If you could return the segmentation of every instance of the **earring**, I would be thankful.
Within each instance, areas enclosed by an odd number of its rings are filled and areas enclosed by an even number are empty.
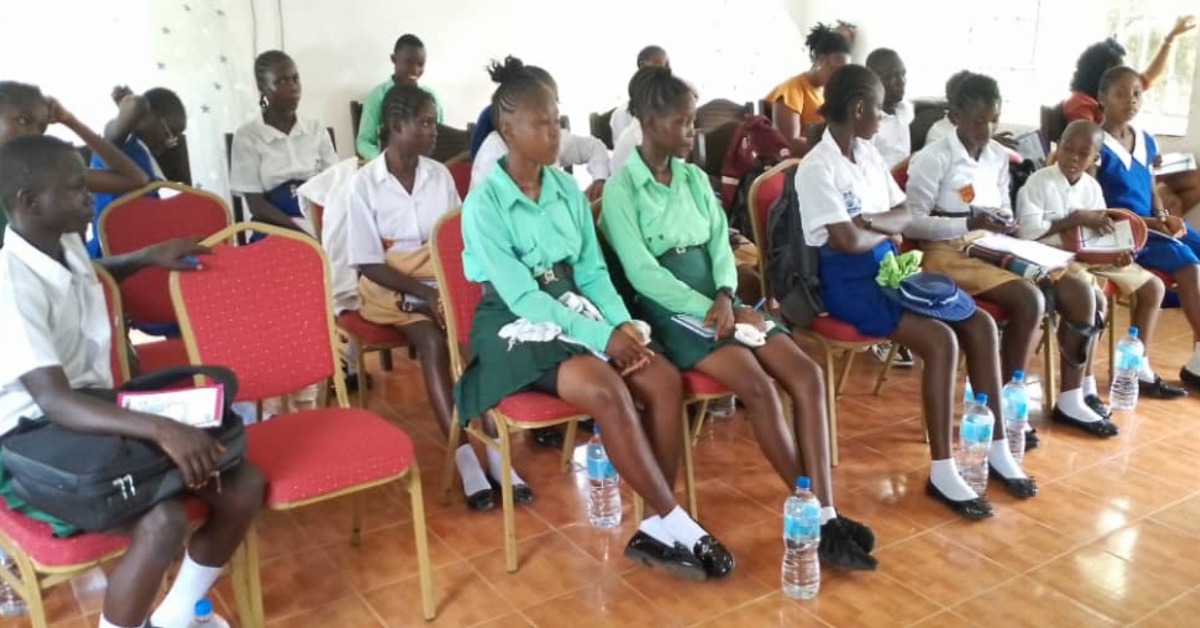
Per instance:
[[[260,97],[259,104],[261,109],[265,109],[268,108],[270,102],[268,98],[265,94],[261,94]]]

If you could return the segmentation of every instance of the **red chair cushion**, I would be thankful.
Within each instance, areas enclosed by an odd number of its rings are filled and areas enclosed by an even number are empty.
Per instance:
[[[398,475],[407,470],[414,460],[414,446],[406,433],[373,413],[359,409],[321,408],[280,416],[247,427],[248,459],[261,471],[267,482],[265,502],[268,506],[300,502],[344,489]]]
[[[818,316],[813,322],[810,328],[812,332],[830,340],[845,342],[854,342],[868,344],[874,344],[882,340],[862,335],[850,324],[829,316]]]
[[[515,421],[523,423],[551,423],[579,415],[581,411],[558,397],[538,392],[520,392],[506,397],[498,404],[497,409],[506,416]]]
[[[1007,312],[1003,307],[993,302],[981,299],[975,299],[977,308],[982,310],[987,313],[997,322],[1004,322],[1007,318]]]
[[[471,177],[472,163],[467,161],[460,161],[447,166],[455,183],[456,190],[458,191],[460,198],[465,198],[470,190],[470,181]]]
[[[727,389],[718,382],[705,374],[699,371],[693,369],[682,372],[683,385],[685,393],[692,396],[707,395],[719,395],[728,392]]]
[[[368,321],[361,316],[358,311],[351,310],[343,312],[337,316],[336,323],[337,327],[365,344],[376,345],[402,345],[406,343],[406,337],[397,327],[375,324]]]
[[[1174,278],[1168,274],[1158,270],[1147,268],[1153,275],[1160,279],[1168,290],[1174,289],[1176,284]]]
[[[143,344],[135,345],[134,349],[136,353],[139,373],[149,373],[175,366],[181,366],[190,364],[183,339],[179,338],[169,338],[162,340]]]

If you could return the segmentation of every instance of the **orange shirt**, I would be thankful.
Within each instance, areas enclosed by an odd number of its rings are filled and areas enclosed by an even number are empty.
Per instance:
[[[823,122],[823,118],[818,111],[824,103],[822,91],[816,88],[802,75],[797,75],[774,88],[764,99],[769,103],[780,101],[785,105],[799,114],[802,128],[812,124]]]

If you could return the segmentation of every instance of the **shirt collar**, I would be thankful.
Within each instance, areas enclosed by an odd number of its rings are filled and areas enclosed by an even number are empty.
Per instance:
[[[642,158],[639,151],[635,149],[631,153],[625,166],[629,171],[632,182],[635,188],[641,188],[655,181],[653,174]],[[672,180],[672,186],[687,183],[686,179],[690,177],[690,173],[682,160],[672,157],[669,161]]]
[[[849,160],[842,154],[836,140],[832,135],[828,127],[824,131],[821,139],[813,151],[822,151],[827,154],[817,154],[821,157],[830,160],[838,164],[850,164]],[[864,147],[870,145],[868,141],[858,137],[852,139],[851,151],[854,156],[854,163],[861,165],[864,158]]]
[[[60,238],[67,266],[64,266],[34,246],[13,229],[10,224],[5,231],[3,252],[30,268],[36,276],[57,291],[60,297],[68,294],[74,274],[87,274],[90,270],[90,261],[80,255],[78,251],[80,247],[72,246],[71,238],[79,239],[78,234],[65,234]]]
[[[977,161],[969,153],[964,145],[958,136],[956,127],[950,131],[947,137],[952,155],[959,160],[964,160],[972,162],[983,162],[990,154],[994,157],[998,154],[1007,158],[999,144],[990,138],[983,148]]]
[[[316,122],[298,115],[290,134],[285,134],[277,128],[266,123],[260,114],[252,118],[250,128],[257,140],[265,143],[286,139],[293,136],[306,135],[312,133]]]
[[[1105,131],[1104,144],[1122,163],[1127,170],[1133,160],[1148,166],[1147,151],[1147,141],[1144,133],[1132,125],[1128,125],[1135,139],[1132,155],[1115,136]]]
[[[499,159],[486,180],[486,184],[492,191],[503,208],[510,209],[523,202],[533,205],[543,207],[557,198],[568,198],[567,193],[562,187],[552,168],[543,166],[541,173],[541,189],[536,203],[526,196],[512,179],[504,167],[507,162],[507,155]]]
[[[382,186],[389,180],[394,178],[388,168],[386,161],[386,152],[381,152],[379,156],[371,160],[366,167],[367,175],[376,186]],[[430,176],[431,160],[421,155],[418,161],[415,174],[412,195],[416,194]]]

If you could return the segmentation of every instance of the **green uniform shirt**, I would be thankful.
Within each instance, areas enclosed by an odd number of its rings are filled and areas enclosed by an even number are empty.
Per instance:
[[[714,303],[712,298],[694,290],[661,265],[656,258],[673,249],[699,246],[704,247],[710,257],[716,287],[734,289],[737,285],[736,265],[730,244],[726,217],[711,188],[707,175],[698,167],[675,158],[670,161],[672,177],[669,187],[657,182],[637,151],[633,151],[623,168],[607,181],[603,193],[602,211],[599,226],[607,241],[619,258],[629,282],[637,292],[668,310],[703,318]]]
[[[368,161],[378,156],[381,152],[378,144],[382,115],[382,103],[388,90],[394,86],[394,79],[390,77],[369,92],[362,102],[363,108],[356,143],[357,154],[363,159]],[[443,111],[435,92],[423,86],[418,86],[433,97],[438,124],[443,123]]]
[[[584,343],[594,350],[603,352],[615,327],[632,320],[628,310],[613,285],[598,244],[589,204],[570,175],[553,168],[542,167],[540,195],[536,202],[524,195],[502,166],[506,160],[502,159],[486,180],[468,195],[462,209],[462,233],[465,245],[463,256],[464,272],[467,279],[476,282],[491,282],[500,297],[515,315],[535,323],[551,322],[560,326],[567,335]],[[595,321],[569,310],[540,288],[535,277],[549,270],[560,261],[573,266],[575,284],[580,293],[596,306],[605,320]]]

